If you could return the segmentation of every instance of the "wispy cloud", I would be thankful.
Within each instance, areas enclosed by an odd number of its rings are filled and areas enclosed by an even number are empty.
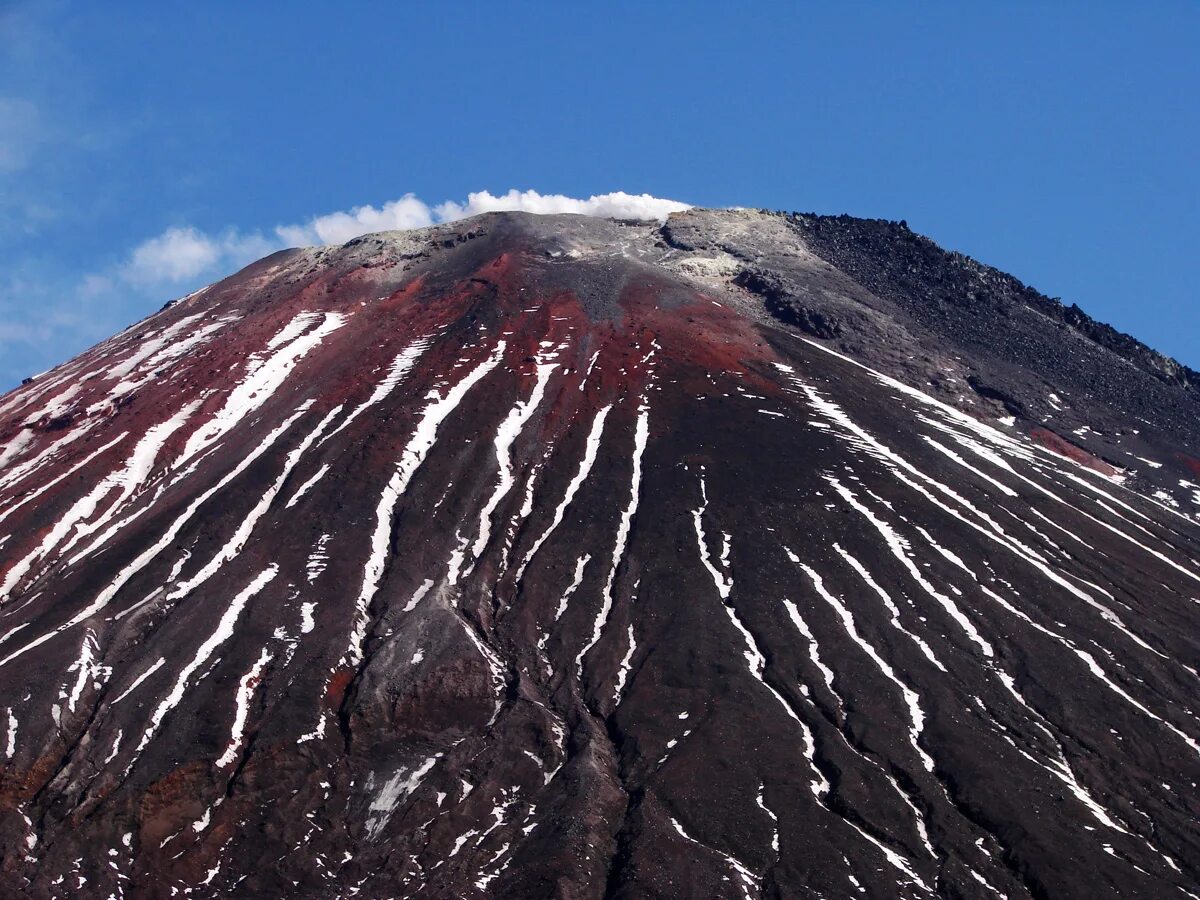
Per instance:
[[[159,235],[140,244],[129,254],[129,258],[119,269],[119,275],[129,282],[138,285],[171,284],[190,280],[220,268],[232,268],[242,266],[279,248],[277,242],[257,234],[243,235],[232,229],[213,237],[192,227],[171,227]]]

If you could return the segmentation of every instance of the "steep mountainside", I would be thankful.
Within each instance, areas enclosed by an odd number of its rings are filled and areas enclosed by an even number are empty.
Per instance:
[[[1196,374],[970,260],[944,252],[897,224],[696,209],[659,224],[500,213],[422,231],[365,236],[341,247],[283,251],[184,299],[0,400],[0,895],[34,897],[793,898],[1200,897],[1200,718],[1200,474]]]

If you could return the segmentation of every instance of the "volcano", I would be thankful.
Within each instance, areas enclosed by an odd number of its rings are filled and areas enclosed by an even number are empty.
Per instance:
[[[369,235],[340,246],[282,251],[188,297],[0,398],[0,889],[10,897],[587,898],[1183,898],[1200,896],[1200,642],[1200,375],[1000,272],[938,247],[901,223],[756,211],[693,209],[660,223],[499,212],[423,230]]]

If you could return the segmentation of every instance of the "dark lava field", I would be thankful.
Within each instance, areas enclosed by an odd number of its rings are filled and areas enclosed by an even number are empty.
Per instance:
[[[0,896],[35,898],[934,898],[1200,898],[1200,374],[985,265],[939,248],[901,223],[741,210],[689,210],[660,223],[500,212],[420,231],[366,235],[343,246],[282,251],[184,299],[0,398]]]

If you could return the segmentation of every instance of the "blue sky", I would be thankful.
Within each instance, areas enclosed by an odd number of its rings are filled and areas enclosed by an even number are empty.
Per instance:
[[[1200,233],[1200,4],[993,4],[838,4],[830,10],[790,3],[422,4],[5,2],[0,0],[0,391],[294,236],[312,235],[312,218],[369,204],[378,209],[411,193],[430,204],[514,188],[581,197],[621,190],[712,206],[737,205],[907,219],[911,227],[1082,308],[1195,367],[1200,367],[1200,309],[1191,275]]]

